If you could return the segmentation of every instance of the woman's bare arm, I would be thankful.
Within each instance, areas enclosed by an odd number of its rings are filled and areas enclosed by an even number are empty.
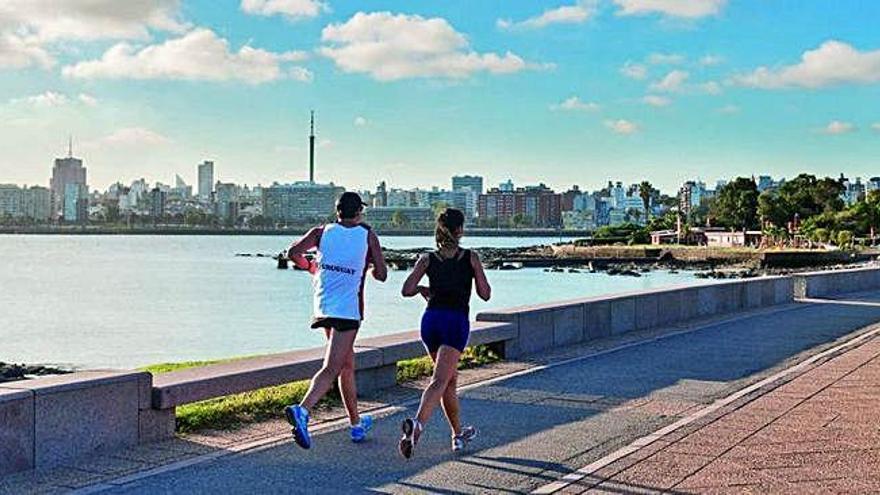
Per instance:
[[[484,301],[488,301],[491,297],[491,287],[486,276],[483,266],[477,253],[471,250],[471,263],[474,273],[474,280],[478,296]]]
[[[419,285],[419,283],[425,274],[429,263],[428,255],[422,255],[417,261],[413,270],[407,278],[402,288],[401,293],[403,297],[411,297],[420,294],[425,295],[427,291],[425,287]]]

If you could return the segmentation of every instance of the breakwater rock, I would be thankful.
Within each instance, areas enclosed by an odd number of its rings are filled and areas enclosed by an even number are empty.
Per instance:
[[[39,376],[63,374],[69,373],[72,371],[57,368],[38,365],[33,365],[17,364],[0,362],[0,383],[26,379],[33,376]]]

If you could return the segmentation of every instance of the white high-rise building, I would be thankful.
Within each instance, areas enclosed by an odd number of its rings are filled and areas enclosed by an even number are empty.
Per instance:
[[[206,161],[198,166],[198,194],[203,199],[210,199],[213,192],[214,180],[214,161]]]

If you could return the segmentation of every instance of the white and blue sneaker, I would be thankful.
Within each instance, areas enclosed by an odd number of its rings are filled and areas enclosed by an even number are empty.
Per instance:
[[[472,426],[467,426],[463,428],[462,427],[460,435],[453,435],[452,440],[452,451],[457,452],[463,450],[470,442],[476,438],[477,434],[476,428]]]
[[[306,409],[299,405],[285,407],[284,412],[289,423],[293,426],[292,431],[296,444],[304,449],[308,449],[312,446],[308,430],[309,414]]]
[[[368,432],[372,429],[373,423],[373,419],[371,415],[362,415],[360,418],[360,422],[356,425],[351,426],[350,433],[352,442],[359,443],[365,440]]]

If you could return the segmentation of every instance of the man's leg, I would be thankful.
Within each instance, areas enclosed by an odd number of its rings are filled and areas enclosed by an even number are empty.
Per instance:
[[[346,409],[352,427],[360,422],[360,417],[358,413],[358,404],[356,383],[354,361],[354,352],[351,352],[340,373],[338,379],[338,384],[343,403]]]
[[[335,330],[331,330],[330,337],[325,356],[323,366],[311,380],[310,387],[300,405],[309,410],[329,391],[337,377],[345,366],[349,359],[353,359],[353,345],[357,332],[353,331],[340,332]]]

